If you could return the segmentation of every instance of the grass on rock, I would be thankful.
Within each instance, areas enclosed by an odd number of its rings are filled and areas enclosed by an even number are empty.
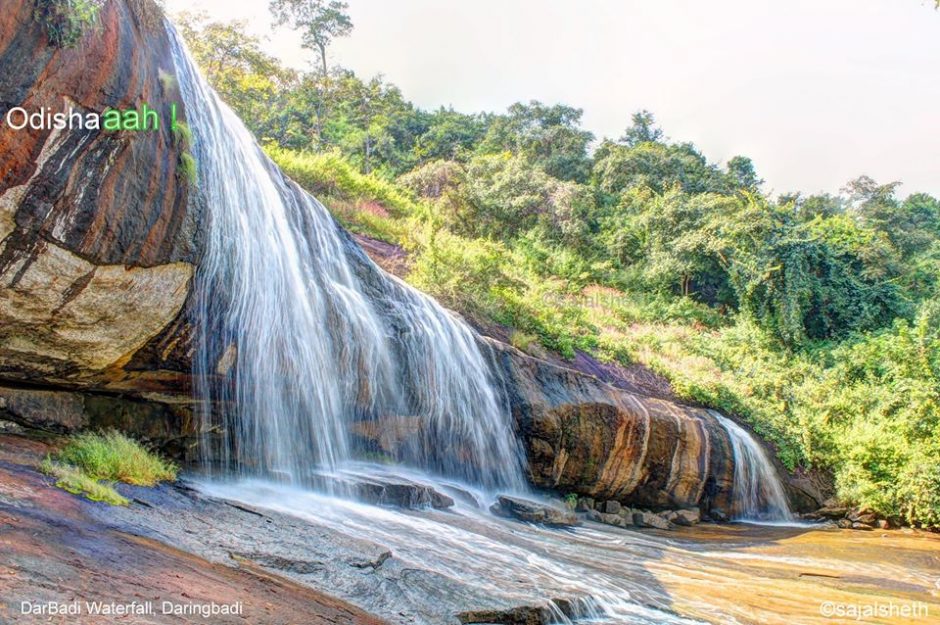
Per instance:
[[[178,469],[175,465],[143,447],[140,443],[116,431],[102,433],[84,433],[72,437],[62,450],[53,457],[47,457],[40,467],[43,472],[57,479],[56,486],[74,494],[81,494],[95,501],[101,501],[114,505],[125,505],[129,502],[113,488],[113,483],[118,482],[141,486],[152,486],[164,481],[176,480]]]

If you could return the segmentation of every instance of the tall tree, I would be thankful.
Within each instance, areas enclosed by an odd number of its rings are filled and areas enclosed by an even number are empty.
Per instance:
[[[314,51],[318,54],[323,78],[327,78],[328,72],[327,49],[334,39],[347,36],[351,32],[353,25],[347,12],[348,4],[340,0],[272,0],[269,6],[278,26],[288,25],[301,33],[303,47]]]
[[[327,49],[334,39],[346,36],[351,32],[353,25],[347,12],[348,4],[340,0],[272,0],[269,6],[278,26],[289,25],[301,33],[303,47],[314,51],[318,56],[321,74],[317,89],[315,113],[315,141],[322,146],[324,142],[324,127],[327,111],[325,103],[329,98],[331,87],[327,56]]]

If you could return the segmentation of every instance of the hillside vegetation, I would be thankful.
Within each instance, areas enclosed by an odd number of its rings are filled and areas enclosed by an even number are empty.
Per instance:
[[[569,106],[519,102],[501,114],[418,110],[393,86],[378,78],[365,82],[347,70],[325,66],[303,75],[283,68],[237,26],[181,16],[182,29],[210,81],[258,137],[285,172],[319,198],[347,228],[403,246],[411,254],[408,281],[483,325],[496,323],[510,328],[514,345],[527,351],[551,350],[569,359],[580,349],[606,361],[644,364],[668,378],[679,396],[738,416],[774,445],[781,460],[791,470],[816,468],[833,473],[840,499],[927,526],[940,526],[940,202],[925,193],[898,197],[898,183],[882,184],[863,176],[849,182],[838,196],[791,194],[769,197],[750,159],[738,155],[723,165],[712,163],[692,144],[670,140],[645,110],[633,115],[622,138],[597,142],[580,126],[581,110]]]

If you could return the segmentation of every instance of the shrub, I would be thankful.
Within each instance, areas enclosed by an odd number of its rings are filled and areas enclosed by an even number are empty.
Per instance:
[[[33,19],[44,27],[48,40],[52,46],[60,48],[73,47],[81,38],[87,29],[96,23],[103,0],[35,0],[35,7],[33,13]]]

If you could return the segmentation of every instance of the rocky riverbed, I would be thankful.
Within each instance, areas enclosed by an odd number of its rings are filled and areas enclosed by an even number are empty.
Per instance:
[[[497,517],[459,497],[451,510],[406,510],[362,504],[269,483],[188,482],[151,489],[118,486],[133,502],[124,509],[79,499],[56,488],[34,468],[51,447],[44,441],[3,434],[0,438],[0,585],[3,622],[31,623],[35,617],[20,614],[22,601],[152,601],[158,611],[163,601],[179,604],[241,602],[248,623],[541,623],[564,620],[564,614],[601,617],[600,623],[782,623],[919,622],[905,618],[835,619],[825,617],[826,605],[912,605],[928,611],[927,623],[940,614],[940,537],[913,530],[855,532],[833,528],[702,524],[668,530],[622,528],[586,521],[580,527],[553,529]],[[143,623],[171,622],[157,614],[132,621]],[[213,623],[245,622],[239,618],[220,617]],[[206,622],[196,615],[172,622]],[[113,618],[94,622],[129,622]],[[48,622],[75,622],[65,617]]]

